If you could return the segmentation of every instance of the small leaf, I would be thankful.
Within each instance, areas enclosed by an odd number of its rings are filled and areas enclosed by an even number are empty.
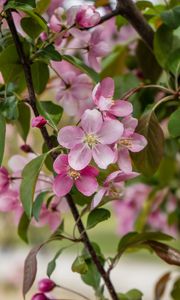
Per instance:
[[[87,273],[88,269],[88,267],[86,263],[86,261],[85,261],[83,256],[78,256],[73,263],[71,268],[73,272],[77,272],[78,273],[83,274]]]
[[[86,273],[81,275],[81,277],[83,281],[84,282],[88,285],[92,286],[96,292],[98,290],[100,285],[101,277],[98,271],[97,270],[96,266],[94,264],[91,260],[87,260],[86,263],[88,267],[88,271]]]
[[[95,209],[89,213],[91,214],[88,215],[87,224],[87,229],[90,229],[94,227],[99,223],[104,221],[110,218],[110,213],[107,209],[101,208],[97,208],[99,209]]]
[[[45,198],[48,193],[49,192],[44,191],[46,192],[42,192],[38,195],[33,203],[32,214],[37,222],[39,221],[39,216],[42,205]]]
[[[18,109],[18,98],[17,100],[16,96],[12,95],[5,98],[4,100],[0,101],[0,111],[3,116],[9,120],[14,120],[18,119],[19,114]]]
[[[21,26],[24,32],[32,38],[32,39],[36,39],[40,34],[43,30],[43,29],[36,20],[31,17],[26,17],[21,19]]]
[[[36,6],[36,7],[35,11],[40,14],[45,13],[48,8],[51,2],[51,0],[39,0]]]
[[[23,215],[21,217],[20,221],[18,225],[18,234],[20,237],[24,242],[28,243],[28,235],[27,237],[28,229],[30,224],[30,220],[28,219],[26,214],[24,212]]]
[[[6,127],[6,125],[5,118],[0,114],[0,166],[1,166],[3,159],[5,144]]]
[[[180,26],[180,5],[178,6],[177,6],[169,10],[165,11],[161,13],[161,17],[165,24],[169,27],[173,29],[175,29]]]
[[[48,65],[46,63],[38,61],[36,61],[32,64],[31,68],[33,80],[34,87],[37,94],[41,94],[44,90],[49,79],[49,72]]]
[[[169,272],[165,274],[158,280],[157,284],[156,282],[155,291],[155,300],[160,300],[162,296],[163,296],[168,282],[170,278],[171,273]]]
[[[26,258],[24,266],[24,271],[23,288],[23,295],[25,299],[25,296],[30,289],[31,288],[36,276],[37,270],[37,259],[36,257],[39,251],[45,244],[45,243],[42,244],[37,246],[32,249],[31,250]]]
[[[54,271],[56,267],[56,261],[57,259],[61,254],[65,248],[63,248],[59,250],[56,254],[54,258],[48,263],[47,272],[47,276],[50,277],[51,277],[51,276]]]
[[[43,154],[30,161],[25,167],[23,170],[22,175],[22,180],[20,188],[20,196],[23,206],[25,212],[29,219],[31,218],[33,203],[34,194],[35,190],[36,182],[38,178],[38,176],[43,165],[44,161],[47,156],[47,154]]]
[[[19,114],[17,122],[17,127],[18,125],[19,132],[21,136],[24,141],[25,142],[26,142],[30,127],[30,122],[31,114],[29,106],[24,103],[21,100],[18,104],[18,110]]]
[[[180,266],[180,251],[176,250],[176,249],[169,246],[165,244],[155,241],[148,241],[147,244],[148,245],[155,251],[156,255],[157,255],[163,260],[169,264],[173,265]]]
[[[171,136],[175,138],[180,136],[180,125],[179,127],[180,123],[180,108],[179,108],[172,114],[171,114],[168,125],[168,129]]]
[[[140,291],[136,289],[131,289],[133,290],[128,291],[126,294],[128,300],[142,300],[143,293]]]
[[[159,124],[156,116],[153,111],[149,113],[145,114],[139,121],[139,123],[136,131],[147,139],[148,144],[147,145],[143,150],[137,153],[132,153],[132,158],[137,170],[147,176],[152,176],[157,170],[160,164],[161,160],[163,156],[164,144],[164,137],[163,132]]]
[[[76,67],[88,75],[95,83],[99,82],[99,74],[97,73],[91,68],[86,65],[79,59],[73,56],[65,55],[63,55],[62,58],[63,60],[68,61],[68,62]]]
[[[48,60],[59,61],[63,60],[62,59],[62,57],[60,53],[55,49],[54,45],[51,44],[47,46],[40,51],[39,52],[39,56],[40,58],[44,58]]]
[[[178,278],[174,284],[173,288],[171,292],[172,299],[175,300],[179,300],[180,290],[180,278]]]
[[[50,101],[39,101],[37,104],[39,113],[47,119],[52,126],[56,129],[56,127],[59,123],[61,119],[63,112],[63,108],[58,105]]]

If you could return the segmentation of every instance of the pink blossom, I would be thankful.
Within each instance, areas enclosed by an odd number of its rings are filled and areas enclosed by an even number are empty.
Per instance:
[[[16,211],[14,210],[18,209],[20,203],[19,202],[19,195],[17,191],[10,189],[8,189],[0,192],[0,211],[5,212]]]
[[[147,143],[147,141],[144,136],[134,132],[136,127],[137,127],[138,120],[130,116],[126,116],[128,117],[123,118],[122,122],[124,126],[124,132],[118,142],[117,160],[119,168],[125,172],[130,172],[132,171],[132,167],[131,160],[129,152],[139,152],[144,148],[146,147]]]
[[[46,295],[42,293],[38,293],[34,295],[31,299],[32,300],[52,300],[46,296]]]
[[[99,26],[91,32],[83,32],[77,28],[73,28],[69,30],[70,33],[81,42],[81,47],[84,51],[84,54],[87,61],[90,66],[98,72],[99,70],[100,72],[100,59],[108,54],[110,50],[108,44],[104,30],[103,26]]]
[[[32,125],[32,127],[42,128],[43,127],[47,124],[47,120],[42,116],[38,116],[33,118],[31,123]]]
[[[0,192],[2,192],[6,190],[7,190],[8,187],[10,182],[9,178],[9,174],[7,170],[3,167],[0,167]]]
[[[125,173],[122,171],[116,171],[112,173],[106,178],[106,179],[103,186],[99,188],[98,192],[95,195],[92,202],[91,207],[93,209],[98,206],[101,202],[103,198],[103,197],[107,196],[111,198],[112,199],[116,199],[116,200],[120,198],[124,195],[124,183],[125,181],[133,178],[138,176],[140,174],[135,172]]]
[[[64,24],[64,19],[63,21],[64,14],[65,12],[63,8],[60,7],[56,9],[50,19],[49,23],[49,27],[52,32],[57,33],[61,31],[62,27]]]
[[[64,1],[65,0],[51,0],[50,3],[49,8],[48,6],[48,11],[47,11],[49,16],[51,16],[57,8],[63,7]]]
[[[91,5],[84,5],[80,7],[76,15],[75,21],[80,27],[89,28],[87,27],[92,27],[99,23],[99,22],[101,18],[99,13],[97,12],[95,7]]]
[[[107,120],[103,122],[102,116],[100,112],[95,109],[91,110],[87,109],[84,113],[81,119],[80,127],[72,126],[67,126],[61,129],[58,135],[58,140],[60,145],[71,150],[68,156],[69,163],[72,168],[76,170],[80,170],[86,167],[91,161],[92,157],[98,166],[103,169],[106,169],[108,165],[114,161],[115,156],[113,151],[109,145],[114,143],[122,136],[123,132],[123,125],[117,120]]]
[[[69,193],[74,183],[76,187],[83,195],[90,196],[97,190],[98,186],[98,183],[96,179],[96,177],[98,174],[98,170],[92,166],[88,166],[80,171],[77,171],[73,169],[69,166],[68,159],[68,155],[60,154],[57,158],[54,163],[54,169],[57,174],[58,174],[54,180],[53,189],[56,195],[60,197],[64,196],[68,193]]]
[[[61,74],[62,79],[59,83],[58,85],[58,89],[56,98],[59,103],[64,109],[67,115],[74,116],[78,116],[78,115],[83,113],[85,109],[90,108],[88,107],[92,106],[92,102],[88,101],[88,98],[89,100],[92,89],[92,82],[89,77],[85,74],[77,74],[75,71],[71,70],[73,71],[68,71],[64,73]]]
[[[93,91],[92,97],[94,102],[102,113],[105,118],[113,118],[114,116],[119,117],[123,117],[127,116],[131,114],[133,110],[132,104],[127,101],[122,100],[118,100],[114,101],[113,99],[114,91],[114,82],[112,78],[108,77],[104,79],[101,82],[96,85]]]
[[[43,293],[46,293],[51,291],[55,288],[56,284],[52,280],[48,278],[43,278],[45,279],[41,279],[38,283],[38,290]]]

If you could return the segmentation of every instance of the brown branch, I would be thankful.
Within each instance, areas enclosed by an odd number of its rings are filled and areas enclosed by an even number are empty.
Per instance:
[[[100,261],[90,241],[80,217],[78,210],[70,194],[68,194],[67,199],[70,209],[73,215],[74,219],[77,223],[78,230],[82,237],[82,240],[91,257],[99,272],[104,280],[106,286],[113,300],[117,300],[119,299],[108,275]],[[30,63],[24,52],[21,42],[19,37],[12,17],[10,8],[6,13],[6,19],[15,43],[18,55],[23,68],[27,86],[29,97],[29,103],[36,117],[39,115],[36,104],[36,97],[33,84]],[[46,127],[41,128],[41,132],[46,143],[49,149],[52,149],[54,146],[51,141],[48,133]],[[54,153],[53,159],[57,158],[56,157],[56,153]]]

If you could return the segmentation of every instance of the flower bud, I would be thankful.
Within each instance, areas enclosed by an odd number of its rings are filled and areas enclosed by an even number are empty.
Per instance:
[[[88,28],[88,27],[92,27],[99,23],[101,17],[100,16],[99,12],[97,12],[95,7],[91,5],[83,5],[78,11],[76,15],[76,20],[75,20],[77,24],[81,27]]]
[[[34,117],[32,120],[32,124],[31,122],[32,126],[33,127],[42,128],[47,122],[47,120],[42,116],[36,116],[38,117]]]
[[[45,294],[41,293],[37,293],[30,299],[33,300],[50,300]]]
[[[29,146],[31,145],[26,144],[22,144],[24,145],[21,145],[20,149],[26,153],[32,153],[33,151],[31,147]]]
[[[40,280],[38,284],[38,289],[39,291],[44,293],[49,292],[54,289],[56,285],[51,279],[45,278],[41,280]]]
[[[9,185],[9,176],[8,172],[4,167],[0,167],[0,191],[4,191],[7,190],[7,189]]]

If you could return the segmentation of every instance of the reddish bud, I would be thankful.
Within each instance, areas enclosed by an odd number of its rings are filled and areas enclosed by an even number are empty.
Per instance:
[[[42,116],[36,116],[38,117],[34,117],[32,120],[32,124],[31,122],[32,126],[33,127],[42,128],[47,122],[47,120]]]
[[[33,152],[32,148],[30,146],[26,144],[23,145],[19,148],[26,153],[28,153]]]
[[[56,285],[51,279],[45,278],[41,280],[40,280],[38,284],[38,287],[39,291],[44,293],[49,292],[54,289],[54,288]]]
[[[45,294],[41,293],[38,293],[34,295],[31,299],[32,300],[50,300]]]

